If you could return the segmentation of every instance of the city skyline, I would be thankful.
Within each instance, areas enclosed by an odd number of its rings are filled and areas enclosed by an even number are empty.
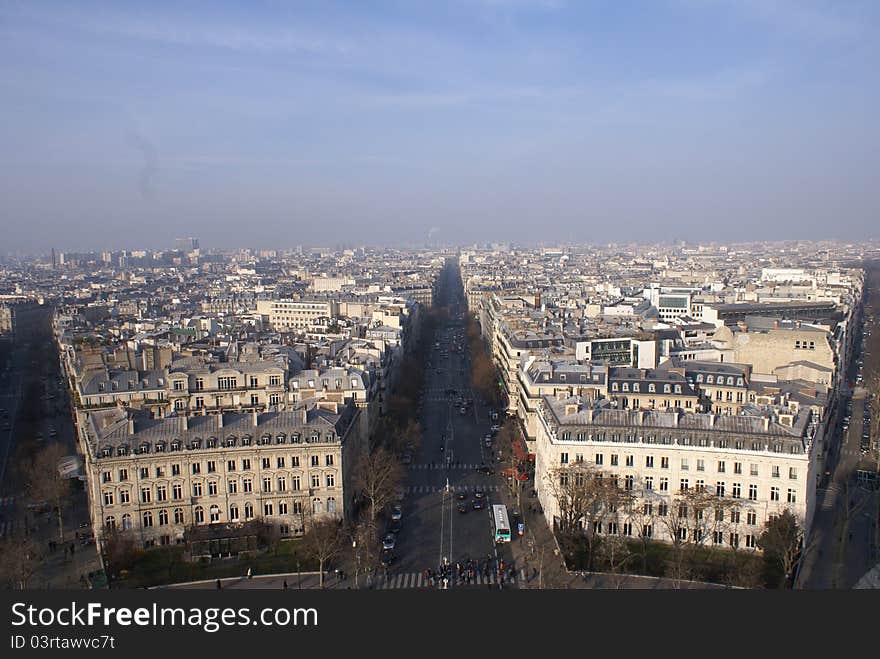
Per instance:
[[[633,6],[541,0],[488,0],[431,5],[383,2],[364,7],[344,5],[211,4],[10,4],[3,7],[0,86],[7,101],[0,111],[2,221],[6,251],[39,252],[168,247],[174,236],[199,235],[205,248],[283,248],[302,245],[527,242],[561,243],[656,242],[676,237],[694,242],[805,238],[857,241],[876,237],[878,196],[870,178],[880,163],[870,107],[876,106],[878,8],[871,3],[776,2],[677,0]]]

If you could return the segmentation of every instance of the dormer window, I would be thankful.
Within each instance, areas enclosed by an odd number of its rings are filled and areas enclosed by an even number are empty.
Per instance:
[[[217,439],[216,437],[212,437],[207,440],[206,444],[206,448],[216,448],[217,446]]]
[[[263,434],[260,439],[260,445],[267,445],[271,443],[271,435],[267,434]]]
[[[633,383],[632,390],[634,393],[638,393],[640,391],[640,387],[639,383]]]
[[[170,449],[173,452],[182,450],[181,449],[181,441],[179,440],[175,440],[171,442]]]
[[[706,383],[709,384],[713,384],[714,382],[714,376],[710,374],[706,376]]]
[[[149,444],[145,443],[143,443],[139,446],[138,451],[139,454],[144,454],[149,453]]]
[[[669,393],[671,392],[671,388],[669,384],[664,384],[664,393]]]
[[[236,441],[235,437],[227,437],[225,440],[224,445],[227,447],[234,447],[236,443]]]
[[[298,389],[299,385],[298,381],[294,380],[291,382],[293,390]]]
[[[202,444],[202,440],[199,438],[195,438],[197,439],[192,440],[191,445],[190,445],[192,449],[200,449]]]
[[[618,391],[618,383],[614,382],[612,384],[612,391],[614,392]]]
[[[703,375],[701,374],[697,374],[696,379],[696,380],[698,383],[702,383],[703,381]]]
[[[280,445],[281,444],[285,444],[286,442],[286,436],[284,433],[280,433],[275,438],[276,442],[275,443]]]
[[[293,444],[297,444],[301,443],[301,438],[300,433],[293,433],[291,436],[291,441]]]
[[[559,374],[559,380],[564,382],[566,379],[566,375],[564,374]]]
[[[676,384],[674,387],[674,392],[678,394],[680,394],[682,390],[681,389],[681,385]]]
[[[741,386],[740,387],[744,386],[744,382],[743,378],[737,378],[737,386]]]
[[[624,382],[623,384],[622,382],[622,390],[623,392],[627,392],[629,391],[629,387],[628,383]]]
[[[112,453],[112,448],[108,446],[102,448],[101,453],[102,457],[111,457]]]
[[[656,388],[655,384],[651,383],[648,385],[648,389],[649,393],[654,393],[656,392]]]
[[[732,386],[733,386],[734,382],[734,380],[733,376],[728,376],[727,379],[727,385]]]
[[[128,446],[124,445],[123,446],[119,446],[117,449],[117,456],[124,456],[128,455]]]
[[[241,439],[241,445],[244,446],[249,446],[251,445],[252,437],[249,435],[244,435]]]
[[[314,388],[315,384],[315,382],[313,379],[309,379],[311,380],[308,380],[308,387],[310,388]]]
[[[156,443],[155,448],[156,453],[160,452],[165,452],[166,448],[166,443],[163,441],[161,441]]]

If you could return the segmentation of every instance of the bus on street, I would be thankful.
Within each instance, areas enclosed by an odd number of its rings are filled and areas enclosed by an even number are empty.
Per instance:
[[[492,512],[494,527],[494,538],[496,543],[510,542],[511,538],[511,531],[506,506],[502,505],[492,505]]]

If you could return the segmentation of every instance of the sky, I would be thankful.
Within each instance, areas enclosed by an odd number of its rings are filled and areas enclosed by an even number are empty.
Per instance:
[[[466,243],[485,242],[723,241],[799,239],[861,240],[880,237],[880,79],[880,3],[873,0],[403,0],[196,2],[55,2],[0,0],[0,251],[163,248],[182,236],[198,236],[203,247],[287,248],[298,245]]]

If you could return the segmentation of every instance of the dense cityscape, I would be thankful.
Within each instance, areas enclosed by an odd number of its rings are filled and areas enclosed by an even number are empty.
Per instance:
[[[0,564],[6,588],[309,588],[342,589],[750,588],[838,589],[880,586],[877,321],[880,245],[868,242],[693,243],[574,245],[491,244],[226,250],[203,247],[199,238],[178,238],[164,249],[8,254],[0,263]]]

